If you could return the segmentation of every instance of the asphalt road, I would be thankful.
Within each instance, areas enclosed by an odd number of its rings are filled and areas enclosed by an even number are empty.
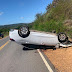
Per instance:
[[[49,72],[49,71],[46,66],[42,59],[37,50],[31,50],[33,49],[29,50],[31,49],[27,50],[23,50],[24,47],[23,46],[18,44],[14,42],[9,41],[9,42],[6,46],[5,44],[5,48],[4,46],[0,51],[0,72]],[[1,40],[0,41],[0,47],[6,43],[9,39],[9,37],[5,38]]]

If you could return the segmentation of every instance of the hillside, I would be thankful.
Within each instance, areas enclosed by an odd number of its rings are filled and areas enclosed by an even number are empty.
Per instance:
[[[43,31],[49,31],[56,30],[57,33],[61,32],[65,32],[67,34],[71,37],[72,37],[72,0],[53,0],[52,4],[49,4],[46,9],[47,12],[43,14],[41,13],[42,14],[38,13],[40,14],[36,14],[36,19],[33,24],[32,29]]]

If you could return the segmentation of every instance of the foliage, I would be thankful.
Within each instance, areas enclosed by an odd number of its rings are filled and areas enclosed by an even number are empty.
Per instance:
[[[72,37],[71,32],[72,32],[72,28],[70,28],[69,26],[67,26],[64,23],[65,20],[72,20],[72,0],[53,0],[52,4],[49,4],[46,9],[48,11],[45,13],[44,14],[38,14],[36,15],[36,20],[34,22],[32,27],[32,29],[35,29],[35,30],[40,30],[40,31],[48,31],[49,32],[50,31],[51,32],[52,30],[56,30],[57,33],[59,33],[59,32],[64,32],[67,33],[69,36]],[[70,24],[72,24],[71,22]],[[69,28],[70,28],[70,29]]]

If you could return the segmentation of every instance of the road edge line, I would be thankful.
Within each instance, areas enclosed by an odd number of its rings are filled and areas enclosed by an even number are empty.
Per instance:
[[[39,53],[46,66],[49,71],[50,72],[54,72],[47,61],[46,60],[42,53],[41,53],[40,49],[37,49],[37,50]]]

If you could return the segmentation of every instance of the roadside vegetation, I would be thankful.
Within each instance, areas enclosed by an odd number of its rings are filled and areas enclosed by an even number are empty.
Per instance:
[[[53,0],[52,4],[49,4],[46,9],[46,13],[43,14],[41,13],[36,14],[36,18],[33,24],[32,29],[43,31],[50,31],[50,32],[54,30],[57,32],[55,33],[64,32],[67,34],[68,34],[68,36],[72,37],[72,0]]]

